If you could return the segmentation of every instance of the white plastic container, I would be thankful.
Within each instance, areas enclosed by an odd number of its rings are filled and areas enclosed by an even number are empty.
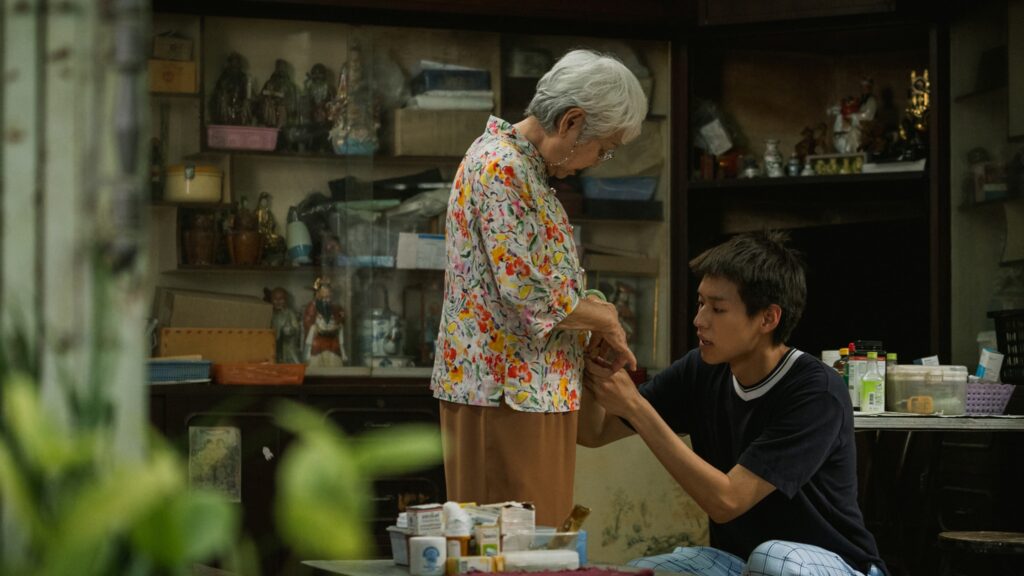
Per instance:
[[[164,200],[171,202],[192,202],[215,203],[221,202],[223,174],[218,167],[210,165],[189,164],[169,165],[166,171],[166,180],[164,192]]]
[[[886,391],[886,410],[893,412],[956,415],[963,415],[966,411],[967,368],[963,366],[936,366],[898,365],[891,367],[887,374]]]

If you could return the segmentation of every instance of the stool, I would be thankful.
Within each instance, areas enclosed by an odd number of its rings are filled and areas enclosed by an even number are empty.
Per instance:
[[[952,576],[952,554],[970,556],[969,574],[974,575],[988,574],[993,575],[1012,575],[1021,574],[1024,567],[1024,532],[975,531],[948,531],[939,533],[937,543],[942,553],[940,564],[940,576]]]

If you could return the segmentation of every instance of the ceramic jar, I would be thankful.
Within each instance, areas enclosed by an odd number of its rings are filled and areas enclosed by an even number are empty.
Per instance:
[[[784,176],[784,161],[781,153],[779,149],[779,140],[775,139],[769,139],[765,141],[764,164],[765,175],[769,177],[780,177]]]

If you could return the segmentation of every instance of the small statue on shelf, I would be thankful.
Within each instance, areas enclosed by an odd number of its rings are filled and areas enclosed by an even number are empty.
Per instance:
[[[919,77],[915,71],[911,71],[910,76],[911,87],[905,113],[899,127],[899,138],[900,160],[909,161],[918,160],[927,156],[927,150],[928,114],[930,106],[930,82],[927,68]]]
[[[217,81],[212,94],[210,104],[211,120],[213,124],[230,125],[247,125],[251,123],[251,80],[243,69],[243,61],[240,54],[232,52],[227,58],[225,67]]]
[[[830,108],[829,115],[835,116],[833,127],[833,144],[837,153],[853,153],[859,151],[861,147],[861,134],[863,125],[874,119],[877,108],[877,101],[873,94],[873,79],[864,77],[861,82],[861,93],[859,97],[851,97],[843,98],[840,104]]]
[[[362,51],[358,43],[353,43],[349,50],[348,59],[341,69],[335,98],[328,107],[329,118],[333,125],[330,132],[330,141],[336,154],[372,154],[378,147],[377,131],[380,125],[380,108],[372,84],[364,75],[362,56]]]
[[[289,64],[284,59],[278,59],[275,63],[275,69],[273,73],[264,85],[259,96],[258,116],[261,124],[268,127],[281,128],[294,122],[297,109],[296,87],[292,81]]]
[[[343,345],[343,335],[344,313],[341,307],[334,304],[330,279],[318,276],[313,285],[314,297],[304,310],[303,319],[303,327],[305,335],[303,351],[308,366],[342,366],[347,360]]]
[[[284,238],[278,233],[276,221],[270,209],[270,195],[266,192],[261,192],[258,198],[256,214],[258,229],[262,246],[262,253],[265,264],[275,266],[283,264],[286,247]]]
[[[301,349],[302,326],[298,314],[292,307],[290,294],[282,287],[276,287],[272,290],[264,289],[264,299],[270,302],[273,306],[272,325],[275,334],[276,348],[276,359],[277,363],[298,364],[303,363]]]
[[[816,154],[817,144],[814,131],[810,126],[806,126],[801,132],[801,139],[794,148],[796,156],[801,164],[805,162],[807,156]]]
[[[298,151],[323,151],[329,149],[328,133],[330,126],[330,121],[328,117],[328,106],[334,98],[334,92],[329,79],[329,70],[322,63],[316,63],[307,73],[299,103],[298,120],[296,124],[286,130],[286,137],[290,146]]]

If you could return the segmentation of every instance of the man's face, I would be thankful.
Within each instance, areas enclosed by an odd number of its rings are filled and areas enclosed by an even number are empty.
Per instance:
[[[740,297],[737,286],[733,282],[719,277],[705,276],[698,287],[698,309],[693,323],[697,330],[700,353],[703,361],[712,364],[741,362],[750,356],[755,349],[761,334],[762,319],[760,314],[748,316],[746,306]]]

